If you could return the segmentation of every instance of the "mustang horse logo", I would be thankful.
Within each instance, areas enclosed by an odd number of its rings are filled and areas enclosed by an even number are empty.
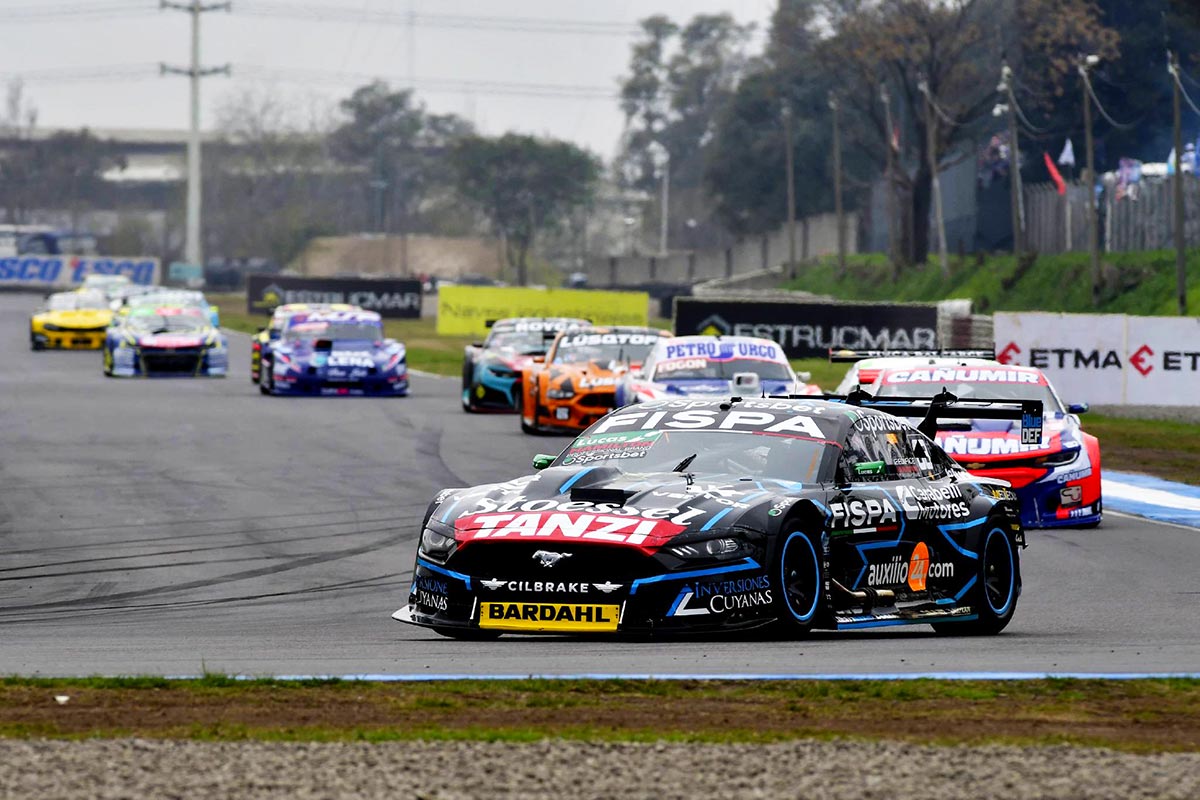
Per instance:
[[[560,561],[573,555],[569,553],[561,553],[542,550],[538,550],[533,554],[533,558],[537,560],[544,567],[554,567]]]

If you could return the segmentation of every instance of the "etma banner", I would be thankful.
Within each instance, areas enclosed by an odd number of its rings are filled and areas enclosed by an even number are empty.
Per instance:
[[[998,313],[994,315],[996,356],[1005,363],[1037,367],[1044,371],[1064,402],[1109,405],[1159,405],[1200,406],[1200,319],[1192,318],[1052,313]]]

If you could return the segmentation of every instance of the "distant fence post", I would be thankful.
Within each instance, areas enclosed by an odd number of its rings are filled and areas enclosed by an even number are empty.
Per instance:
[[[617,286],[618,256],[609,256],[609,267],[610,275],[609,286]]]

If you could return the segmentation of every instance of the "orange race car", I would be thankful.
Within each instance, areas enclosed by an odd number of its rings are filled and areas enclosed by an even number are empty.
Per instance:
[[[595,327],[559,333],[544,357],[535,357],[533,364],[523,372],[519,406],[522,430],[527,433],[552,432],[575,432],[585,429],[613,408],[617,380],[629,369],[639,367],[656,342],[671,336],[670,332],[646,327]]]

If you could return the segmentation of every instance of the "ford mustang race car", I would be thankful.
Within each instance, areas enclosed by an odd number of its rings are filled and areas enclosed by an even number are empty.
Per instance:
[[[962,349],[958,350],[899,351],[831,349],[829,359],[831,363],[852,363],[840,384],[834,390],[835,394],[846,395],[857,387],[873,392],[873,385],[884,369],[907,367],[914,368],[921,366],[975,366],[996,364],[994,351]]]
[[[631,368],[639,368],[654,344],[671,336],[667,331],[642,327],[604,327],[559,333],[545,357],[534,357],[532,363],[522,371],[522,384],[520,405],[522,430],[528,433],[558,431],[578,432],[593,423],[615,406],[615,387],[620,377]]]
[[[462,382],[462,408],[468,412],[516,410],[521,387],[521,374],[535,356],[544,355],[557,333],[589,325],[588,320],[569,318],[508,318],[489,323],[490,333],[484,342],[468,345],[464,351]]]
[[[405,345],[385,337],[380,314],[358,309],[346,311],[319,311],[297,312],[285,320],[281,335],[262,356],[260,391],[265,394],[328,395],[335,396],[405,396],[409,388]]]
[[[962,398],[984,396],[1018,400],[1039,400],[1044,406],[1046,418],[1044,436],[1031,440],[1023,439],[1020,431],[1008,421],[976,419],[938,430],[938,442],[948,455],[974,474],[1008,480],[1021,501],[1022,523],[1028,528],[1099,525],[1102,518],[1100,447],[1097,438],[1083,431],[1078,414],[1087,411],[1087,405],[1064,406],[1040,369],[996,364],[990,367],[922,367],[884,370],[876,385],[879,400],[926,395],[944,388]]]
[[[1037,404],[963,403],[948,395],[891,410],[924,417],[919,430],[853,396],[844,404],[800,397],[654,400],[612,411],[557,455],[535,457],[536,476],[438,493],[424,515],[407,603],[392,616],[456,638],[484,638],[505,633],[659,633],[747,628],[770,624],[799,635],[813,628],[844,629],[926,623],[943,632],[995,634],[1010,622],[1021,591],[1020,550],[1025,543],[1014,493],[1001,482],[972,476],[949,459],[924,433],[941,417],[968,414],[1021,419],[1036,436],[1041,411]]]
[[[104,295],[100,291],[90,290],[57,293],[49,295],[44,306],[33,314],[30,321],[30,341],[32,350],[55,349],[98,349],[103,345],[106,330],[112,318],[112,312],[108,309]]]
[[[820,394],[820,388],[805,383],[792,369],[781,347],[772,340],[752,337],[695,335],[669,338],[657,342],[641,369],[629,371],[617,384],[615,402],[618,407],[647,400],[673,398],[684,396],[702,397],[773,394]]]
[[[200,376],[225,377],[228,365],[228,350],[225,336],[213,326],[204,311],[194,308],[140,306],[131,309],[108,329],[103,348],[103,373],[111,377]]]
[[[280,305],[275,308],[267,326],[259,330],[252,339],[250,372],[252,382],[256,384],[260,382],[262,353],[270,349],[271,343],[279,338],[285,321],[293,315],[303,311],[346,311],[359,310],[358,306],[336,303],[294,303]]]

